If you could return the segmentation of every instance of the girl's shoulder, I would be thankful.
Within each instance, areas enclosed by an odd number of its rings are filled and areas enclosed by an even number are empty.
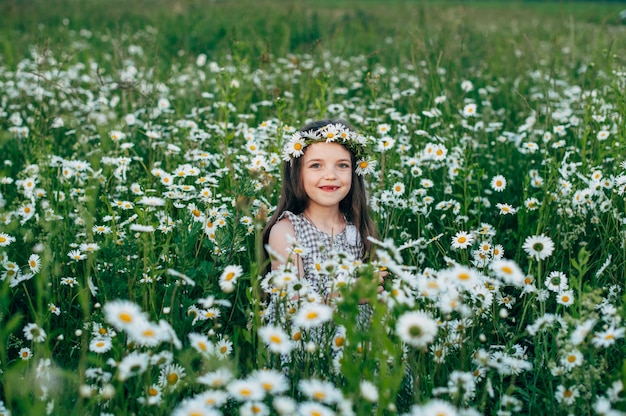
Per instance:
[[[291,231],[292,234],[294,230],[294,225],[290,218],[283,216],[282,215],[272,227],[270,232],[281,232]]]
[[[295,225],[299,222],[301,217],[297,215],[290,211],[286,210],[287,211],[284,211],[279,215],[278,220],[279,222],[285,219],[292,223],[294,225]]]
[[[276,223],[274,223],[269,231],[268,242],[269,246],[275,251],[283,255],[283,253],[290,251],[290,248],[296,240],[296,234],[295,227],[289,219],[281,216]]]
[[[286,235],[290,235],[295,236],[295,228],[298,223],[298,216],[289,211],[285,211],[280,214],[276,222],[272,227],[270,231],[270,236],[273,234]]]

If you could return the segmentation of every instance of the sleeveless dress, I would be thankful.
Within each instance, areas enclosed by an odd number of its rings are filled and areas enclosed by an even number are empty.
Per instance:
[[[302,214],[297,215],[289,211],[284,211],[278,219],[287,218],[294,226],[296,242],[302,247],[303,251],[300,255],[303,262],[304,280],[316,292],[324,298],[332,293],[334,283],[333,278],[341,277],[341,263],[345,262],[346,266],[360,261],[363,253],[363,247],[359,232],[354,224],[348,222],[344,230],[336,235],[330,235],[320,230]],[[335,267],[338,258],[340,265],[339,269],[329,270],[329,267]]]
[[[282,297],[282,290],[275,291],[270,283],[273,272],[268,273],[261,285],[270,297],[262,316],[268,324],[280,326],[289,334],[293,329],[291,319],[298,310],[292,306],[301,302],[303,297],[309,302],[330,303],[339,283],[352,281],[356,276],[356,267],[360,265],[364,249],[359,233],[354,224],[348,223],[343,231],[335,235],[330,235],[320,230],[302,214],[297,215],[289,211],[284,211],[277,220],[287,218],[294,227],[296,244],[299,249],[298,254],[302,260],[304,276],[297,282],[303,286],[299,291],[301,298],[292,301]],[[328,355],[328,361],[324,361],[326,368],[317,367],[322,365],[318,360],[314,366],[317,376],[327,374],[338,374],[340,370],[335,359],[339,357],[340,349],[333,345],[330,339],[342,330],[330,321],[321,326],[308,329],[307,340],[328,348],[319,349]],[[293,368],[308,368],[311,355],[302,344],[289,353],[280,355],[280,366],[287,375]],[[355,323],[365,330],[369,324],[371,317],[371,307],[367,304],[358,305],[358,312]]]

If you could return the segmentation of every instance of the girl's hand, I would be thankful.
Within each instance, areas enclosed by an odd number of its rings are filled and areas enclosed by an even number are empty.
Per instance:
[[[385,267],[381,267],[378,273],[379,284],[377,289],[378,293],[379,294],[383,292],[384,291],[384,287],[385,279],[388,275],[389,274]]]
[[[386,269],[387,268],[381,267],[377,273],[378,283],[377,289],[377,293],[380,294],[385,290],[384,286],[385,282],[385,279],[389,274]],[[360,300],[359,304],[365,304],[369,303],[369,299],[365,298]]]

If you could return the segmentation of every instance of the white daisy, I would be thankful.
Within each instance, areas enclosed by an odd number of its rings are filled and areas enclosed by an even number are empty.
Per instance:
[[[90,342],[89,346],[89,350],[95,353],[99,354],[107,352],[112,348],[112,340],[108,337],[94,337]]]
[[[162,368],[160,372],[158,380],[158,384],[165,389],[172,390],[176,389],[179,385],[181,381],[186,375],[185,369],[181,365],[174,363],[170,363]]]
[[[543,260],[553,254],[554,248],[554,243],[551,238],[544,234],[539,235],[526,237],[522,247],[530,257],[532,257],[537,260]]]
[[[227,386],[227,390],[231,397],[239,401],[259,401],[264,399],[265,395],[265,390],[254,380],[235,380]]]
[[[626,327],[615,328],[613,325],[605,330],[595,333],[592,339],[592,343],[596,348],[604,347],[608,347],[612,345],[619,339],[624,337],[626,331]]]
[[[238,265],[228,265],[224,270],[221,275],[219,279],[219,285],[222,291],[226,293],[231,293],[234,289],[238,279],[243,273],[243,268]]]
[[[471,246],[474,240],[474,236],[472,234],[465,231],[458,231],[452,238],[452,242],[451,244],[453,249],[465,249]]]
[[[318,303],[308,303],[298,311],[294,319],[295,326],[306,329],[310,328],[317,327],[330,320],[332,317],[333,312],[331,307],[327,305]]]
[[[140,322],[147,321],[147,317],[138,305],[130,301],[124,300],[115,300],[105,304],[103,308],[105,319],[118,330],[125,330],[132,329],[132,327]]]
[[[314,400],[321,403],[328,404],[338,403],[342,398],[342,393],[336,386],[329,382],[316,379],[302,379],[298,384],[298,390],[305,396],[311,400]]]
[[[304,149],[306,145],[305,141],[300,132],[295,132],[292,136],[288,143],[284,146],[283,153],[283,158],[285,161],[289,161],[293,158],[298,158],[304,154]]]
[[[361,176],[373,173],[375,169],[377,162],[376,160],[369,160],[363,159],[358,161],[356,167],[355,171],[357,175]]]
[[[16,241],[17,240],[13,237],[5,233],[0,233],[0,247],[5,247],[12,243]]]
[[[501,279],[504,283],[519,287],[523,286],[525,282],[525,275],[517,264],[517,263],[511,260],[503,259],[494,259],[490,265],[490,269],[494,272],[497,277]]]
[[[214,408],[218,408],[225,404],[228,400],[228,395],[225,391],[219,390],[209,390],[196,396],[196,399],[202,402],[206,406]]]
[[[31,254],[28,260],[28,265],[32,273],[38,273],[41,269],[41,260],[39,255],[37,254]]]
[[[233,378],[233,374],[229,369],[225,368],[220,368],[212,372],[207,373],[197,378],[196,381],[200,383],[208,386],[215,389],[220,388],[228,384]]]
[[[45,331],[35,323],[28,323],[23,329],[24,337],[28,340],[35,342],[41,342],[45,341],[47,336]]]
[[[497,175],[492,178],[490,185],[491,187],[494,191],[499,192],[503,191],[506,187],[507,186],[507,182],[506,178],[502,175]]]
[[[271,352],[279,354],[287,354],[291,352],[293,345],[288,335],[278,326],[266,326],[259,328],[258,332],[260,337]]]
[[[277,370],[261,369],[252,373],[250,377],[258,382],[261,386],[268,394],[277,395],[287,392],[289,388],[289,382],[285,375]]]
[[[206,354],[208,355],[213,353],[215,347],[213,343],[207,336],[203,334],[193,333],[189,333],[188,336],[191,346],[197,351],[202,354]]]
[[[143,352],[133,351],[122,359],[118,366],[118,379],[123,382],[132,376],[138,375],[144,373],[147,369],[149,362],[149,355]]]
[[[409,311],[400,316],[396,324],[396,333],[401,339],[405,343],[418,348],[422,348],[433,341],[437,335],[438,329],[436,321],[423,311]]]

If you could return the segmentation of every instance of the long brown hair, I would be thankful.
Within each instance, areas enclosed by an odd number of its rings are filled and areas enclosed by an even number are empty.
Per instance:
[[[353,152],[346,148],[350,152],[352,161],[352,185],[349,192],[339,205],[340,212],[345,216],[347,221],[355,225],[359,232],[364,250],[362,260],[367,260],[371,253],[372,244],[367,237],[377,237],[377,231],[369,213],[367,193],[363,176],[356,175],[356,165],[357,161]],[[301,174],[303,156],[287,161],[283,161],[281,193],[277,207],[264,229],[262,236],[265,259],[266,261],[269,257],[265,247],[268,242],[270,231],[284,211],[290,211],[296,215],[300,214],[307,208],[309,199],[304,189]],[[329,124],[340,124],[353,131],[355,130],[350,124],[342,120],[327,119],[312,122],[301,128],[301,132],[319,129]],[[268,271],[272,268],[268,265]]]

